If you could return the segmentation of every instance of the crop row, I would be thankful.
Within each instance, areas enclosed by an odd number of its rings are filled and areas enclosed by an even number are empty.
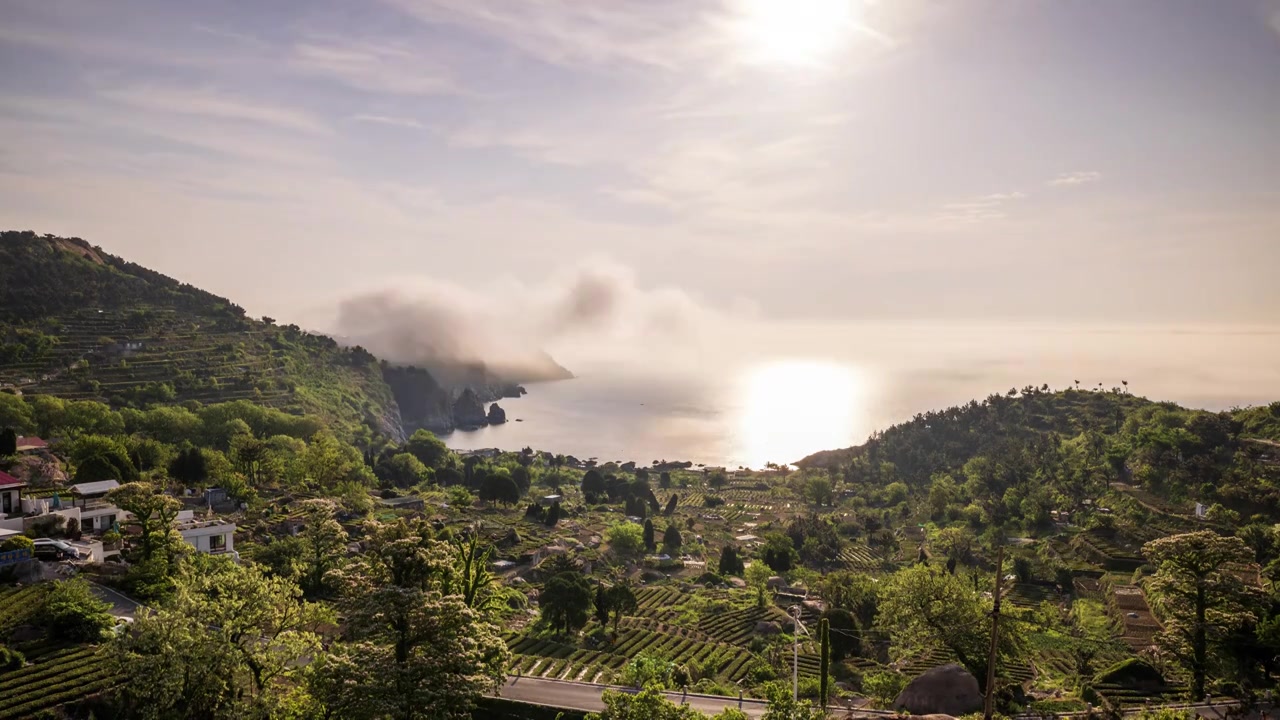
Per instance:
[[[45,586],[31,585],[19,588],[13,587],[0,590],[0,632],[5,631],[25,621],[37,611],[42,606],[42,599],[47,590]]]
[[[642,588],[636,592],[636,599],[640,614],[647,614],[646,611],[666,608],[678,602],[682,595],[677,589],[666,587],[650,587]]]
[[[26,693],[6,698],[5,708],[0,710],[0,720],[6,720],[32,717],[37,713],[108,689],[119,683],[120,677],[112,668],[100,667],[94,672],[50,685],[43,685],[29,689]]]
[[[767,609],[753,607],[719,613],[704,617],[699,623],[699,630],[719,641],[734,645],[746,643],[754,632],[758,622],[772,618],[776,614]]]

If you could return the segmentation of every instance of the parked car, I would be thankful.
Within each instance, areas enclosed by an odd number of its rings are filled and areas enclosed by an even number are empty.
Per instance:
[[[34,539],[34,554],[36,558],[43,560],[64,560],[77,559],[79,554],[74,547],[60,540],[48,538]]]

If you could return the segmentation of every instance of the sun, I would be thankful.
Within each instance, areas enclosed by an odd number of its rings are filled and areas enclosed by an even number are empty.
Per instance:
[[[747,53],[753,60],[764,63],[802,66],[819,64],[847,40],[856,28],[855,0],[738,0],[739,30]]]

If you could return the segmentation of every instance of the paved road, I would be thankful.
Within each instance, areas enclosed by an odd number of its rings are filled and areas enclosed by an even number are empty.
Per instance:
[[[566,709],[589,711],[598,711],[604,708],[601,696],[606,686],[572,682],[523,677],[509,677],[500,694],[501,698]],[[738,698],[731,698],[695,695],[684,696],[677,692],[666,694],[669,699],[677,703],[684,701],[694,708],[709,715],[715,714],[727,707],[738,707]],[[765,703],[744,698],[742,708],[749,718],[762,718],[765,710]]]
[[[90,582],[90,587],[94,594],[104,601],[112,604],[111,615],[133,618],[141,604],[112,589],[96,583]]]

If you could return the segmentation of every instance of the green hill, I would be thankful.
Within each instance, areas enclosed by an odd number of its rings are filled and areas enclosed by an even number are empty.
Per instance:
[[[0,387],[27,395],[51,394],[66,398],[99,400],[117,407],[139,407],[159,403],[248,401],[292,412],[316,415],[353,437],[375,433],[403,437],[402,419],[395,394],[384,373],[385,366],[363,348],[342,348],[332,338],[277,324],[269,318],[253,319],[235,303],[109,254],[80,239],[11,231],[0,233]],[[407,403],[425,415],[407,419],[410,426],[448,429],[451,389],[441,387],[426,371],[414,371],[416,383],[397,383],[405,388]]]
[[[924,413],[875,435],[861,446],[817,453],[796,463],[802,468],[827,468],[849,482],[881,486],[898,481],[911,491],[931,494],[940,508],[957,501],[992,497],[1004,500],[984,510],[1024,518],[1035,515],[1047,518],[1050,509],[1076,507],[1088,499],[1098,500],[1111,486],[1128,488],[1128,494],[1152,508],[1180,517],[1193,513],[1195,503],[1219,504],[1245,518],[1256,513],[1280,517],[1280,447],[1266,439],[1280,434],[1280,403],[1225,412],[1211,412],[1151,401],[1118,389],[1098,392],[1027,387],[957,407]]]

